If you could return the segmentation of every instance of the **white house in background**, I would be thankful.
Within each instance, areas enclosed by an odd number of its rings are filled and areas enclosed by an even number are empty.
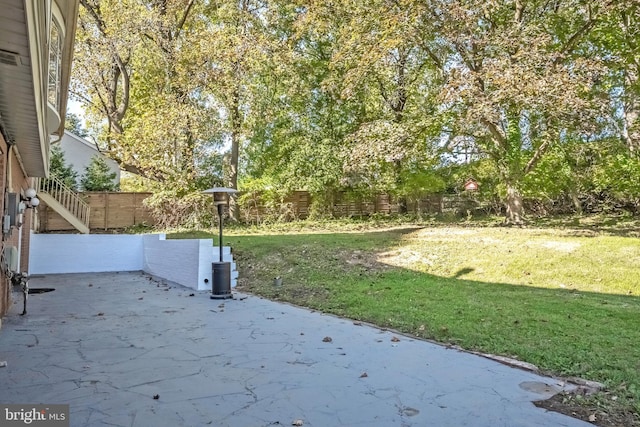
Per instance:
[[[97,156],[104,159],[112,172],[116,172],[116,177],[115,181],[118,185],[120,181],[120,169],[117,163],[100,152],[97,147],[96,144],[78,136],[65,129],[62,139],[57,143],[61,148],[64,155],[65,163],[71,167],[77,174],[77,183],[80,188],[80,181],[87,167],[91,162],[93,157]]]

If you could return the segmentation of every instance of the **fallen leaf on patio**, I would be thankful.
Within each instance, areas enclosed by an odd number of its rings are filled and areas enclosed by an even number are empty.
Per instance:
[[[596,417],[595,414],[590,414],[588,418],[589,422],[594,422],[596,421]]]
[[[332,342],[332,338],[328,336],[327,336],[325,337],[324,337],[322,341],[325,342]]]
[[[219,308],[223,308],[224,307],[224,303],[222,303],[217,307]]]
[[[391,342],[400,342],[400,339],[394,336],[394,337],[391,338]]]
[[[99,314],[98,312],[96,316],[104,316],[104,313],[103,312],[99,312]]]
[[[304,424],[303,420],[299,419],[292,421],[292,426],[302,426]]]
[[[94,285],[92,284],[87,285],[90,287],[91,287]]]
[[[159,398],[159,394],[155,394],[153,397],[154,400],[158,400]]]
[[[143,297],[139,297],[138,300],[143,300]]]
[[[353,322],[353,324],[357,326],[361,326],[362,324],[362,322]]]
[[[368,374],[365,372],[363,372],[360,376],[360,378],[364,378],[368,377]]]

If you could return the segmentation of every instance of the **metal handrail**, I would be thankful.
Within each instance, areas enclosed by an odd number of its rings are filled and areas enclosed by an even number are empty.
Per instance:
[[[35,178],[35,187],[38,192],[46,192],[57,201],[74,216],[80,220],[84,224],[89,227],[90,206],[84,201],[80,197],[77,192],[65,185],[63,181],[53,176],[46,178]]]

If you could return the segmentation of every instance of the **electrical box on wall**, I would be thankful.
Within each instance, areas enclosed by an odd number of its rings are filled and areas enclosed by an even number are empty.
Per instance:
[[[5,265],[3,266],[6,270],[14,272],[18,270],[19,259],[18,258],[18,251],[16,247],[12,246],[6,246],[3,251],[3,257]]]
[[[6,213],[9,217],[9,226],[18,226],[18,218],[19,212],[20,198],[18,193],[6,193],[6,199],[5,203],[6,209]]]
[[[10,233],[11,229],[10,223],[10,219],[9,215],[3,215],[2,220],[3,218],[2,225],[2,230],[4,235],[8,235]]]

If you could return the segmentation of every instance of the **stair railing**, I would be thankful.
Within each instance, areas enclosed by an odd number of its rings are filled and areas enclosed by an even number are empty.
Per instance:
[[[35,178],[35,187],[38,192],[46,192],[57,201],[74,216],[80,220],[84,224],[89,227],[90,206],[86,202],[82,200],[78,193],[67,186],[58,178],[52,176],[48,178]]]

